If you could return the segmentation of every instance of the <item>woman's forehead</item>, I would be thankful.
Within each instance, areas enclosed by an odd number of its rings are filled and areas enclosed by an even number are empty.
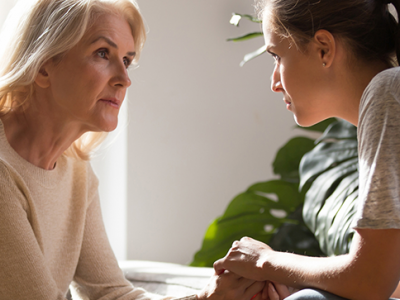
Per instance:
[[[273,16],[269,12],[265,11],[264,12],[262,16],[262,25],[263,31],[267,30],[270,31],[276,31],[273,20]]]
[[[112,14],[103,14],[97,18],[86,32],[83,38],[86,42],[92,43],[101,37],[105,37],[110,40],[118,39],[127,40],[133,40],[132,30],[129,24],[123,16],[116,15]]]

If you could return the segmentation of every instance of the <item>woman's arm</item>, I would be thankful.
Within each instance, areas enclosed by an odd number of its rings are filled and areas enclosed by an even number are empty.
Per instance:
[[[80,255],[74,278],[72,293],[84,298],[95,299],[117,299],[124,297],[123,299],[159,299],[161,297],[150,294],[139,288],[133,288],[129,281],[126,280],[123,273],[119,267],[117,260],[112,250],[107,236],[102,218],[97,186],[93,186],[89,191],[92,199],[86,213],[86,217]]]
[[[235,242],[226,257],[216,262],[214,266],[217,272],[224,270],[229,270],[247,278],[255,280],[269,280],[279,282],[292,287],[301,288],[309,287],[322,289],[349,299],[376,300],[382,299],[387,300],[393,292],[399,281],[400,273],[400,230],[394,229],[377,230],[367,229],[359,229],[355,234],[350,252],[346,255],[324,258],[310,257],[273,251],[269,246],[249,238],[244,238],[239,242]]]

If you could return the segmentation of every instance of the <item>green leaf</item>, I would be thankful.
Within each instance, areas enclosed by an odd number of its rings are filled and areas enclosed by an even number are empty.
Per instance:
[[[357,132],[355,127],[347,122],[339,120],[329,125],[320,140],[319,144],[311,151],[304,156],[300,164],[300,185],[303,190],[307,190],[304,203],[303,212],[304,221],[316,237],[322,250],[326,255],[337,255],[347,253],[349,249],[354,232],[351,225],[355,210],[355,205],[358,195],[358,163]]]
[[[261,20],[250,15],[233,13],[233,15],[230,20],[230,23],[236,26],[239,26],[240,21],[244,18],[256,23],[262,23],[262,20]],[[264,46],[253,52],[246,55],[240,65],[241,66],[242,66],[247,62],[250,60],[255,58],[266,52],[266,46]],[[256,32],[253,32],[237,38],[231,38],[227,40],[229,41],[234,41],[236,42],[243,41],[258,37],[263,35],[264,34],[260,31]]]
[[[231,38],[227,39],[227,41],[231,41],[238,42],[244,41],[258,37],[263,36],[263,33],[261,32],[255,32],[247,34],[246,35],[235,38]]]
[[[347,176],[351,175],[357,171],[357,164],[355,164],[356,160],[350,160],[324,172],[317,177],[316,178],[307,192],[305,201],[304,205],[303,216],[306,223],[309,227],[316,235],[318,230],[321,230],[321,226],[324,226],[324,224],[318,224],[317,219],[320,212],[328,197],[332,196],[331,195],[339,185],[342,179]],[[320,228],[318,229],[318,225]]]
[[[336,139],[340,140],[341,139],[351,139],[356,140],[357,138],[357,130],[355,126],[346,121],[342,120],[338,120],[338,121],[331,123],[324,133],[316,142],[317,143],[318,143],[325,140]]]
[[[245,14],[241,14],[233,13],[232,18],[231,16],[230,24],[234,25],[235,26],[239,26],[239,24],[242,18],[245,18],[253,22],[258,23],[262,23],[262,20],[261,20],[250,15]]]
[[[225,256],[234,241],[238,240],[244,236],[249,236],[255,239],[263,241],[268,241],[274,232],[267,232],[262,229],[262,224],[266,221],[268,222],[267,218],[260,220],[260,217],[256,217],[250,215],[230,220],[220,223],[220,218],[215,220],[209,227],[204,237],[201,250],[196,253],[193,262],[189,265],[193,266],[206,267],[211,267],[216,260]],[[248,234],[250,230],[252,234]],[[274,225],[277,226],[276,222]]]
[[[354,140],[343,140],[333,143],[320,143],[311,151],[304,155],[300,163],[300,175],[301,179],[300,184],[300,188],[303,188],[306,183],[311,180],[311,181],[320,174],[327,171],[348,160],[354,159],[356,164],[358,161],[358,143]]]
[[[261,55],[266,52],[266,47],[265,45],[263,46],[257,50],[248,54],[244,56],[244,58],[240,64],[241,67],[246,63],[251,60]]]
[[[298,223],[295,219],[288,218],[303,201],[303,199],[298,191],[298,185],[280,180],[275,180],[254,184],[245,192],[240,194],[231,201],[222,217],[217,218],[209,227],[203,240],[202,248],[195,254],[194,261],[190,264],[193,266],[212,266],[214,261],[226,255],[233,242],[245,236],[251,237],[261,241],[267,244],[279,227],[286,223],[293,224]]]
[[[354,229],[351,227],[356,210],[357,201],[358,195],[358,190],[356,190],[346,198],[343,203],[341,209],[337,212],[335,220],[330,229],[328,233],[328,239],[332,240],[332,246],[333,252],[337,255],[348,253],[354,233]]]
[[[291,182],[299,182],[299,168],[300,162],[305,153],[309,152],[315,147],[314,140],[304,137],[295,137],[289,141],[282,147],[278,151],[274,162],[273,163],[273,170],[275,174],[280,175],[282,179]]]
[[[286,223],[281,226],[273,236],[269,242],[269,246],[275,250],[284,252],[288,251],[300,254],[311,256],[323,256],[324,254],[320,248],[318,242],[313,234],[306,226],[303,221],[302,214],[302,210],[303,206],[301,204],[288,218],[296,220],[299,222],[296,224],[292,224]]]
[[[346,253],[348,249],[347,245],[344,241],[348,240],[348,235],[354,232],[350,229],[343,232],[343,224],[338,222],[336,218],[339,212],[346,217],[350,211],[343,211],[343,204],[349,196],[353,201],[357,198],[353,197],[358,194],[358,172],[348,174],[340,182],[340,183],[333,193],[326,200],[317,217],[317,223],[318,225],[315,232],[315,235],[319,241],[322,250],[329,256]],[[339,228],[341,231],[337,232]]]
[[[303,196],[299,193],[297,184],[288,182],[283,180],[272,180],[270,181],[257,183],[248,188],[247,192],[251,192],[257,195],[263,196],[267,198],[274,198],[277,200],[273,208],[281,208],[288,212],[294,211],[297,207],[303,203]]]

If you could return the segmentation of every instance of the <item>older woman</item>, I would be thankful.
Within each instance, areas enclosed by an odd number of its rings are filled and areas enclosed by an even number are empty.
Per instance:
[[[21,2],[12,12],[2,33],[2,53],[0,57],[0,268],[0,299],[28,299],[33,300],[64,299],[72,281],[77,294],[86,299],[151,299],[159,298],[131,285],[124,277],[113,254],[106,236],[101,216],[97,187],[98,182],[88,162],[91,150],[101,141],[103,134],[116,128],[118,121],[118,113],[125,96],[126,90],[131,85],[127,68],[138,59],[145,39],[145,32],[142,19],[134,0],[30,0]],[[189,296],[195,299],[227,299],[233,295],[239,299],[249,299],[263,288],[264,283],[242,278],[230,272],[219,277],[214,275],[207,287],[197,295]]]

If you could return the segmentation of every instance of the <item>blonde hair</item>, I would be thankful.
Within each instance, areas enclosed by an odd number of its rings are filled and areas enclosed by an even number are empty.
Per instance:
[[[136,48],[135,62],[137,61],[146,38],[144,23],[135,0],[23,0],[18,2],[9,15],[1,32],[0,39],[5,46],[0,49],[0,114],[7,114],[12,108],[30,100],[33,94],[33,83],[42,65],[50,59],[61,59],[63,55],[80,41],[85,33],[101,14],[115,14],[123,17],[130,25]],[[87,132],[77,140],[65,151],[65,155],[86,160],[90,159],[90,154],[104,139],[106,134],[97,132]],[[24,101],[16,103],[16,98],[21,99],[21,94]]]

